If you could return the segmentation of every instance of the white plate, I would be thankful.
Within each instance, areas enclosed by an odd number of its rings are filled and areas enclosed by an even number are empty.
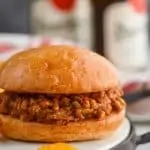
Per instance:
[[[122,141],[129,135],[130,129],[130,124],[128,120],[126,118],[118,130],[111,136],[105,139],[101,140],[85,142],[73,143],[69,143],[71,144],[77,148],[77,150],[107,150],[117,145]],[[22,142],[6,141],[8,142],[0,142],[0,150],[37,150],[37,149],[41,144],[26,143]]]

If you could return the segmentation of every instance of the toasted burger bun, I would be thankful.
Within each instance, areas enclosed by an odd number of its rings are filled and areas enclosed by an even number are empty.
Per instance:
[[[0,60],[0,68],[1,68],[4,62]]]
[[[3,61],[0,61],[0,71],[4,63]],[[0,93],[4,92],[4,90],[0,88]]]
[[[11,57],[4,65],[1,71],[0,80],[0,87],[8,91],[20,92],[43,93],[82,93],[95,92],[103,90],[109,88],[117,87],[119,84],[118,78],[116,70],[111,63],[101,56],[95,53],[88,50],[76,47],[59,45],[59,46],[42,47],[25,51]]]
[[[78,141],[96,139],[100,139],[112,134],[121,124],[124,119],[124,110],[122,110],[122,111],[116,114],[115,113],[110,116],[109,116],[103,120],[99,121],[93,120],[89,120],[81,122],[74,122],[63,126],[61,125],[48,125],[36,123],[23,122],[19,120],[6,116],[0,115],[0,120],[2,120],[2,124],[1,129],[3,135],[9,138],[17,140],[31,141],[48,142],[57,142],[74,141]]]

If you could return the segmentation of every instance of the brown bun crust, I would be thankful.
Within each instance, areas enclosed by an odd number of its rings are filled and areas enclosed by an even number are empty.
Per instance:
[[[1,71],[0,80],[0,87],[8,91],[20,92],[49,93],[80,93],[95,92],[110,88],[118,87],[119,83],[116,69],[115,69],[111,63],[101,56],[91,51],[77,47],[60,45],[58,46],[40,47],[40,48],[28,50],[17,54],[10,58],[3,66]]]
[[[97,139],[101,139],[114,133],[115,131],[121,124],[124,119],[125,109],[120,112],[115,114],[115,113],[109,116],[103,120],[101,121],[95,121],[93,120],[71,123],[65,126],[57,125],[47,125],[36,123],[31,123],[23,122],[19,120],[11,118],[11,117],[0,115],[0,119],[2,122],[1,130],[4,136],[5,136],[11,139],[29,141],[51,142],[58,142],[75,141],[90,140]]]
[[[0,69],[3,67],[1,66],[5,63],[2,61],[0,61]]]

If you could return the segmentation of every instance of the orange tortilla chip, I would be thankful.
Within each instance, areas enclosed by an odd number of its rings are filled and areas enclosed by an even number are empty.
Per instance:
[[[77,150],[77,149],[69,144],[63,143],[55,143],[57,144],[53,144],[45,145],[41,146],[38,150]]]

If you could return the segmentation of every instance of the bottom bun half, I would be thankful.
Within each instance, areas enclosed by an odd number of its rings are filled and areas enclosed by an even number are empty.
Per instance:
[[[49,125],[37,123],[24,122],[13,118],[8,116],[0,115],[1,127],[1,131],[4,136],[11,139],[18,140],[28,141],[47,142],[58,142],[77,141],[88,140],[101,139],[113,133],[121,124],[124,119],[125,111],[123,110],[122,112],[116,113],[113,114],[103,120],[99,121],[93,120],[88,120],[80,122],[76,122],[70,123],[66,125]]]

